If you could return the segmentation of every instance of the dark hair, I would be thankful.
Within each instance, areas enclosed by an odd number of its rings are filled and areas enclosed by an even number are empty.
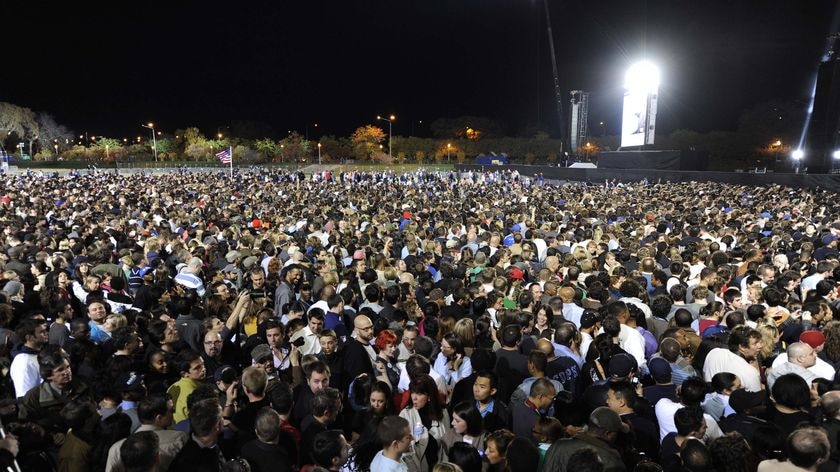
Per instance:
[[[272,408],[280,414],[283,415],[288,415],[291,411],[294,402],[292,390],[291,386],[285,382],[275,382],[273,387],[269,392],[270,399]]]
[[[585,447],[575,451],[569,458],[566,466],[566,470],[577,472],[604,472],[604,466],[603,462],[594,448],[590,447]]]
[[[195,361],[202,357],[196,352],[189,349],[186,349],[182,351],[175,357],[174,364],[176,371],[179,375],[184,372],[188,372],[190,368],[190,364]]]
[[[341,401],[341,394],[336,388],[328,387],[315,393],[315,395],[311,402],[313,416],[323,416],[329,413],[333,413],[336,408],[336,404]]]
[[[475,401],[464,401],[454,406],[452,410],[453,417],[457,414],[461,419],[465,421],[467,425],[466,434],[476,437],[482,433],[483,429],[483,424],[481,415],[475,405]]]
[[[459,441],[454,443],[448,450],[448,458],[450,462],[460,467],[463,472],[482,472],[482,459],[475,447],[464,442]]]
[[[701,377],[693,376],[685,379],[680,389],[680,398],[683,404],[687,406],[692,405],[699,405],[703,400],[708,392],[707,384],[705,382]]]
[[[212,433],[213,428],[217,426],[222,416],[222,410],[218,399],[204,399],[197,402],[189,408],[189,417],[192,430],[197,437],[202,437],[207,436]]]
[[[408,421],[403,417],[391,415],[382,419],[377,428],[377,438],[382,448],[386,448],[390,446],[392,442],[402,440],[405,429],[410,427]]]
[[[120,447],[120,459],[126,472],[145,472],[151,469],[157,458],[159,446],[159,439],[157,434],[152,431],[143,431],[129,435]]]
[[[540,453],[536,446],[531,439],[517,437],[512,440],[505,453],[507,468],[510,472],[531,472],[536,471],[539,465]]]
[[[410,381],[409,390],[412,393],[424,394],[428,396],[428,402],[424,408],[428,413],[429,418],[435,420],[442,420],[442,406],[439,392],[436,384],[432,377],[428,375],[421,375]]]
[[[116,329],[111,337],[113,347],[117,350],[123,349],[133,340],[137,339],[137,334],[135,328],[132,326],[127,326]]]
[[[680,453],[680,457],[685,467],[692,472],[711,471],[711,466],[712,460],[710,452],[704,443],[698,439],[691,438],[685,442]]]
[[[311,454],[313,459],[316,464],[322,467],[331,467],[333,458],[342,456],[342,446],[341,442],[342,432],[339,430],[327,430],[319,433],[313,438]]]
[[[490,382],[490,386],[491,390],[498,388],[498,376],[495,371],[489,370],[482,370],[478,372],[476,378],[480,377],[483,378],[487,378]]]
[[[63,361],[67,358],[60,349],[43,349],[39,353],[37,357],[39,368],[39,373],[42,379],[46,382],[53,374],[53,370],[62,365]]]
[[[725,390],[732,389],[738,376],[729,372],[721,372],[714,375],[711,380],[712,387],[717,393],[721,393]]]
[[[140,400],[137,407],[137,414],[141,423],[150,424],[154,422],[155,418],[159,415],[166,415],[169,411],[169,398],[162,395],[151,395]]]
[[[790,408],[797,409],[807,409],[810,405],[810,391],[807,382],[797,374],[790,373],[778,377],[772,387],[772,397],[777,404]]]
[[[709,450],[711,454],[716,470],[731,472],[747,472],[749,469],[747,464],[751,456],[751,450],[744,437],[737,431],[733,431],[713,440],[709,446]]]
[[[511,324],[504,327],[502,331],[501,342],[502,346],[507,347],[514,347],[520,342],[522,338],[521,327],[515,324]]]
[[[677,410],[674,414],[674,421],[678,436],[686,436],[691,433],[697,431],[701,428],[704,419],[702,410],[698,407],[685,407]]]

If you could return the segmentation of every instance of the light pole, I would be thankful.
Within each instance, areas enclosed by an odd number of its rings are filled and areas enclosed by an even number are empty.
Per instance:
[[[153,147],[154,159],[156,163],[157,161],[156,139],[155,135],[154,124],[150,122],[146,125],[140,125],[143,127],[151,130],[151,134],[153,139]]]
[[[449,165],[451,161],[450,156],[451,147],[451,143],[447,143],[447,162]]]
[[[797,149],[793,151],[791,155],[794,161],[795,167],[795,173],[799,174],[800,172],[801,160],[804,158],[805,154],[803,150],[801,149]]]
[[[319,167],[321,164],[321,148],[322,146],[320,142],[317,144],[318,150],[318,161]]]
[[[391,115],[387,118],[381,116],[377,116],[378,121],[379,120],[386,121],[389,123],[389,135],[388,139],[389,147],[389,157],[393,156],[392,155],[392,140],[391,142],[392,134],[392,123],[394,119],[395,121],[395,115]]]

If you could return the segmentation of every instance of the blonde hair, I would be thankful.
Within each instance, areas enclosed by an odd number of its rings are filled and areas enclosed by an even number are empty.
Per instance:
[[[472,319],[468,318],[462,318],[456,322],[452,330],[456,334],[461,338],[465,347],[474,347],[474,324]]]
[[[762,345],[761,354],[763,358],[769,358],[773,352],[779,337],[779,331],[773,322],[760,321],[756,328],[761,335]]]
[[[111,328],[114,330],[127,326],[128,322],[126,317],[121,314],[112,314],[107,316],[105,321],[110,323]]]

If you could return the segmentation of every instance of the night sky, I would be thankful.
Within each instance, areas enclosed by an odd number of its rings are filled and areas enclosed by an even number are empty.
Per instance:
[[[152,120],[163,131],[198,125],[207,135],[235,120],[265,120],[281,135],[319,122],[319,134],[347,135],[360,125],[374,123],[376,114],[395,114],[394,135],[428,135],[428,124],[436,118],[466,115],[489,116],[505,122],[511,135],[536,122],[556,127],[554,92],[542,0],[240,1],[217,2],[159,1],[97,3],[95,8],[82,2],[31,2],[3,6],[4,66],[0,75],[0,100],[50,113],[76,132],[118,137],[144,134],[139,125]],[[700,131],[735,128],[742,109],[770,99],[807,100],[828,33],[838,30],[836,2],[811,0],[730,1],[549,1],[564,103],[567,109],[569,89],[591,91],[590,125],[594,134],[599,121],[606,121],[607,134],[619,132],[623,73],[629,64],[645,57],[662,68],[658,131],[688,128]]]

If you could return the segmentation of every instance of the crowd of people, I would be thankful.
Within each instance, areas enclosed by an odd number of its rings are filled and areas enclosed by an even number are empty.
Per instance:
[[[6,175],[0,177],[0,414],[0,468],[24,471],[372,471],[376,472],[703,471],[836,471],[840,465],[840,321],[836,321],[838,306],[840,218],[836,194],[817,189],[737,186],[714,183],[552,183],[507,172],[324,172],[314,175],[255,168],[233,173],[132,174]]]

